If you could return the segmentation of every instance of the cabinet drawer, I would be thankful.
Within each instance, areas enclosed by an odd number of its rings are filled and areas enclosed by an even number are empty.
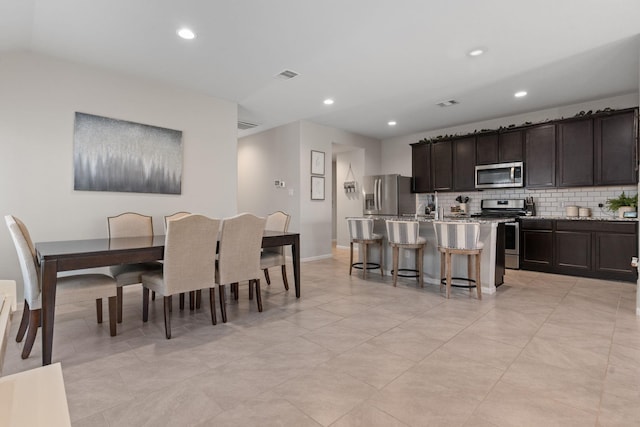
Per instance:
[[[521,225],[522,229],[537,230],[549,230],[549,231],[553,229],[553,220],[533,219],[521,219]]]
[[[615,222],[611,221],[569,220],[558,220],[556,223],[556,231],[584,231],[607,232],[630,234],[634,234],[636,231],[636,222]]]

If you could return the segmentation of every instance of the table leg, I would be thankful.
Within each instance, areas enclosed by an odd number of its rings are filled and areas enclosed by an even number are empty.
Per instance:
[[[293,265],[294,275],[294,282],[296,294],[296,298],[300,298],[300,266],[299,239],[299,235],[295,235],[294,241],[291,245]]]
[[[54,329],[55,307],[57,272],[57,260],[42,261],[41,270],[42,302],[42,366],[51,364],[52,358],[53,333]]]

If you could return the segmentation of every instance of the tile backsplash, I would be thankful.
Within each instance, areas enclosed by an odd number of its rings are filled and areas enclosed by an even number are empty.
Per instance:
[[[469,213],[480,212],[480,203],[482,199],[522,199],[532,196],[536,206],[536,215],[549,216],[565,216],[565,206],[573,205],[591,209],[593,217],[615,217],[616,214],[606,209],[606,205],[602,208],[597,207],[599,203],[605,204],[607,199],[618,197],[623,191],[628,195],[632,196],[638,193],[638,186],[610,186],[605,187],[560,188],[556,189],[535,190],[522,188],[512,189],[501,189],[466,192],[456,192],[438,193],[438,199],[439,205],[444,207],[445,212],[450,212],[451,206],[460,205],[455,200],[458,195],[469,196]],[[416,207],[426,204],[428,194],[416,194]]]

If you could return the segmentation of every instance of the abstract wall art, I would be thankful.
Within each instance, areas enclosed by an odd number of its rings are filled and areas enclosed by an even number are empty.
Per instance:
[[[131,192],[142,193],[181,194],[182,164],[182,131],[175,130],[76,112],[74,128],[74,190],[85,191]]]

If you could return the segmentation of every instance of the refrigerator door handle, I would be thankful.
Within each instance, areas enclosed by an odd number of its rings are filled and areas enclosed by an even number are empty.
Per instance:
[[[382,209],[381,204],[381,193],[382,179],[378,179],[377,196],[377,210],[379,211]]]

